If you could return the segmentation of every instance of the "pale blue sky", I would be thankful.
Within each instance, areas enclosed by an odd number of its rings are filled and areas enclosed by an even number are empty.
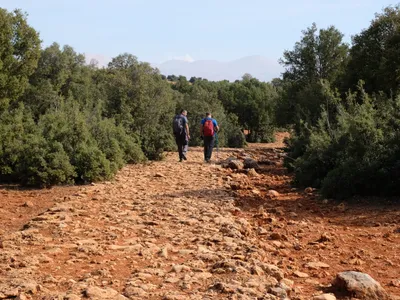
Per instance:
[[[29,23],[39,32],[45,46],[54,42],[71,45],[79,52],[110,57],[126,52],[136,55],[140,60],[157,63],[176,57],[189,56],[196,60],[209,59],[227,61],[250,55],[261,55],[275,61],[279,59],[285,49],[291,49],[301,35],[301,31],[315,22],[319,28],[334,25],[346,35],[346,40],[350,42],[350,36],[358,33],[362,29],[368,27],[376,12],[381,12],[382,8],[398,2],[383,0],[285,0],[281,1],[257,0],[185,0],[39,0],[0,0],[0,7],[10,10],[19,8],[28,13]]]

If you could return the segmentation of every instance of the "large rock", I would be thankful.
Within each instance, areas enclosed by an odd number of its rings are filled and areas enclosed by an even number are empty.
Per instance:
[[[148,293],[140,287],[132,286],[130,285],[125,288],[124,293],[125,296],[130,298],[131,299],[135,299],[135,297],[138,297],[140,299],[145,299],[148,295]]]
[[[268,264],[263,264],[262,267],[265,273],[273,277],[279,281],[283,279],[284,278],[284,274],[282,270],[278,267],[274,265]]]
[[[244,161],[244,168],[247,169],[253,169],[257,170],[261,168],[259,166],[257,162],[257,161],[251,158],[246,158]]]
[[[243,164],[240,160],[230,160],[228,163],[228,167],[234,170],[239,170],[243,169],[244,165]]]
[[[309,276],[308,274],[303,272],[297,271],[296,271],[292,274],[295,276],[299,278],[308,278]]]
[[[327,264],[322,262],[310,262],[305,265],[305,267],[306,267],[310,269],[316,269],[325,268],[329,268],[331,267]]]
[[[38,284],[33,280],[22,277],[20,278],[16,278],[9,281],[4,280],[4,282],[0,282],[0,299],[7,298],[14,298],[18,296],[22,293],[31,294],[36,294],[38,291]]]
[[[268,190],[267,193],[268,196],[273,197],[271,198],[278,197],[280,195],[279,192],[278,192],[274,190]]]
[[[370,275],[364,273],[353,271],[346,271],[338,274],[333,284],[334,288],[336,288],[342,291],[347,293],[352,296],[360,299],[371,300],[380,300],[391,299],[387,293],[378,282],[373,279]]]
[[[258,164],[269,165],[275,165],[278,163],[274,161],[267,158],[268,157],[263,156],[259,158],[258,163]]]
[[[287,293],[285,289],[278,287],[273,287],[275,288],[271,288],[268,290],[268,294],[269,293],[278,297],[280,298],[278,299],[286,299],[287,295]]]
[[[256,170],[252,168],[247,171],[247,175],[250,177],[257,177],[260,175],[255,171]]]
[[[89,286],[85,291],[85,296],[91,299],[101,300],[99,299],[119,300],[123,300],[128,299],[122,295],[117,291],[113,289],[109,288],[107,288],[103,289],[95,286]]]
[[[323,294],[316,296],[311,299],[315,300],[336,300],[336,299],[335,295],[331,294]]]

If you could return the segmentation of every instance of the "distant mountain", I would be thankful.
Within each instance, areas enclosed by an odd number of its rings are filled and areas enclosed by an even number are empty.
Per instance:
[[[274,78],[280,76],[280,74],[283,70],[277,61],[273,61],[261,56],[248,56],[237,60],[226,62],[221,62],[213,60],[200,60],[191,62],[180,60],[170,60],[160,64],[152,64],[152,66],[158,68],[163,75],[183,75],[189,79],[191,76],[206,78],[213,81],[225,80],[234,81],[241,78],[246,72],[258,79],[264,81],[269,81]]]
[[[150,64],[154,67],[158,68],[163,75],[182,75],[190,79],[192,76],[205,78],[214,81],[225,80],[234,81],[241,78],[245,73],[249,73],[254,77],[262,81],[269,81],[275,77],[279,77],[283,69],[277,61],[268,59],[262,56],[254,55],[227,62],[222,62],[214,60],[202,60],[192,61],[176,59],[170,60],[160,64]],[[102,55],[86,54],[86,60],[88,64],[93,59],[98,61],[99,67],[106,67],[108,63],[111,59]]]

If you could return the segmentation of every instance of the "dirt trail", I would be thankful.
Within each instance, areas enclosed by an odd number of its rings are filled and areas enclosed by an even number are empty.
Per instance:
[[[223,168],[218,164],[203,164],[201,148],[190,149],[188,162],[177,163],[177,153],[168,153],[165,161],[125,167],[113,181],[81,187],[62,188],[40,191],[17,191],[3,187],[0,191],[1,224],[0,265],[0,298],[41,299],[226,299],[284,299],[286,295],[291,299],[310,299],[329,285],[339,271],[358,270],[367,273],[380,282],[387,291],[400,296],[400,209],[393,206],[357,206],[320,200],[314,192],[292,189],[289,177],[282,166],[281,137],[277,144],[253,145],[248,150],[220,149],[219,160],[234,156],[243,158],[250,156],[261,163],[258,174],[237,172]],[[271,196],[271,188],[279,193]]]

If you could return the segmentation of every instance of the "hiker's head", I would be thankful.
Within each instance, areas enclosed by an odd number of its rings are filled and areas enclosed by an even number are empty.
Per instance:
[[[181,114],[185,116],[187,115],[187,111],[185,110],[181,110]]]
[[[207,112],[206,115],[207,118],[211,118],[212,116],[210,112]]]

